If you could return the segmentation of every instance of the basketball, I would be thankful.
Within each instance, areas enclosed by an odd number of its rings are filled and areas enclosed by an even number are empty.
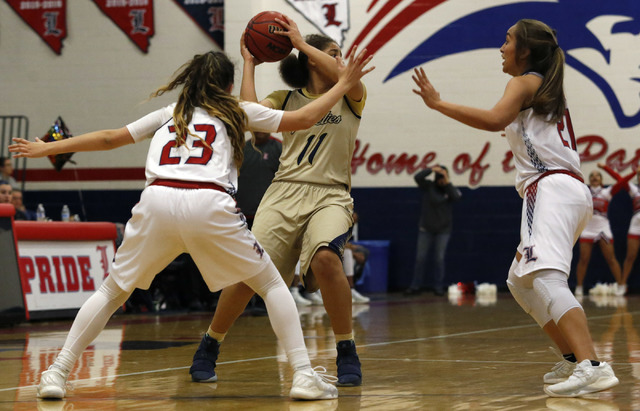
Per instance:
[[[289,38],[275,33],[278,31],[284,31],[283,26],[276,21],[275,18],[285,20],[284,16],[280,13],[275,11],[266,11],[258,14],[251,19],[248,24],[245,33],[245,44],[252,55],[257,59],[264,62],[275,62],[280,60],[289,55],[292,49],[292,45]]]

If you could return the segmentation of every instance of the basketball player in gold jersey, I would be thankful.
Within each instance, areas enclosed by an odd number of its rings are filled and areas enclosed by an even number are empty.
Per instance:
[[[301,262],[301,276],[308,291],[321,290],[325,308],[330,318],[337,345],[338,386],[359,386],[362,382],[361,366],[356,350],[352,327],[352,302],[350,288],[342,266],[343,249],[350,236],[353,223],[353,201],[350,195],[351,181],[351,160],[366,96],[365,85],[359,81],[318,123],[306,130],[282,133],[283,147],[279,168],[256,213],[252,232],[270,256],[287,284],[292,282],[297,261]],[[280,63],[281,78],[295,90],[276,90],[259,103],[273,109],[295,110],[311,102],[329,90],[338,81],[338,64],[342,64],[340,47],[331,39],[321,35],[302,37],[295,23],[287,17],[287,21],[278,21],[288,30],[284,33],[299,52],[297,58],[293,53]],[[222,291],[213,320],[194,357],[190,372],[193,382],[216,382],[215,368],[220,344],[235,320],[243,311],[254,292],[244,284],[239,283]],[[255,90],[254,75],[256,62],[243,45],[242,50],[244,61],[241,98],[250,101],[258,101]]]

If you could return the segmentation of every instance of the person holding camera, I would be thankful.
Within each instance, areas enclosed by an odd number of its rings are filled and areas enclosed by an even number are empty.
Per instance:
[[[452,222],[452,204],[461,198],[461,193],[450,181],[447,168],[442,165],[436,165],[430,168],[426,168],[414,175],[414,179],[422,193],[421,211],[420,215],[415,267],[412,283],[409,288],[405,291],[405,295],[419,295],[425,285],[425,277],[429,252],[433,246],[434,252],[434,269],[428,282],[433,288],[434,293],[439,296],[444,295],[445,259],[446,248],[451,234]],[[432,172],[436,175],[434,179],[428,179]]]

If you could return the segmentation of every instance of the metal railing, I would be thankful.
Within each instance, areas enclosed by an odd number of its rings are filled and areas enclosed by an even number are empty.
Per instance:
[[[19,137],[28,139],[29,133],[29,121],[27,117],[22,115],[0,115],[0,157],[11,157],[8,151],[8,145],[10,144],[13,137]],[[20,184],[22,190],[24,190],[26,175],[26,158],[22,158],[17,160],[14,167],[16,171],[16,179]]]

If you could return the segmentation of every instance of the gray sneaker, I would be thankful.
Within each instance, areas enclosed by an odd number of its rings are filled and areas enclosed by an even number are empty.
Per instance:
[[[306,298],[312,302],[312,305],[322,305],[324,304],[320,290],[316,291],[308,294]]]
[[[336,377],[326,375],[326,369],[323,367],[317,367],[313,369],[309,368],[304,370],[299,370],[294,373],[292,387],[289,395],[292,399],[309,400],[313,400],[334,399],[338,397],[338,391],[336,387],[328,382],[338,381]]]
[[[370,302],[370,298],[362,295],[354,288],[352,288],[351,291],[352,299],[352,303],[355,304],[366,304]]]
[[[576,397],[591,393],[608,389],[618,384],[619,380],[615,375],[610,365],[605,362],[600,362],[599,366],[592,366],[590,360],[584,360],[577,364],[573,373],[567,380],[556,384],[545,386],[544,390],[546,394],[552,397]]]
[[[290,287],[290,291],[296,305],[299,306],[307,306],[312,305],[312,301],[309,300],[305,298],[301,295],[298,286]]]
[[[37,397],[45,399],[60,399],[65,398],[67,382],[67,378],[62,371],[50,365],[49,369],[42,373],[39,385],[37,389]]]
[[[554,384],[562,382],[568,379],[573,373],[577,363],[568,361],[563,358],[562,360],[555,364],[551,371],[545,374],[543,378],[544,384]]]

